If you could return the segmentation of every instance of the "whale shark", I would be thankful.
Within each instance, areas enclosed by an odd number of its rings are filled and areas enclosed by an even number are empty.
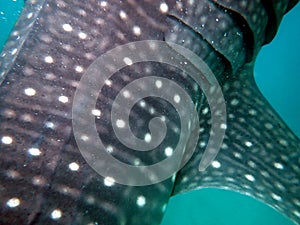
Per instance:
[[[253,77],[253,68],[259,49],[273,39],[282,18],[298,1],[237,1],[233,0],[135,1],[100,1],[28,0],[1,54],[0,67],[0,180],[0,224],[102,224],[111,225],[160,224],[171,196],[201,188],[211,187],[232,190],[255,198],[269,205],[283,214],[296,224],[300,224],[300,140],[288,127],[260,92]],[[168,170],[169,164],[164,164],[154,173],[148,169],[158,161],[167,162],[174,154],[180,159],[166,179],[157,179]],[[143,98],[133,101],[127,120],[122,117],[132,98],[147,92]],[[221,116],[223,102],[226,106],[226,119],[216,124],[212,118]],[[103,74],[107,71],[113,73],[108,79],[96,75],[82,85],[88,75]],[[146,153],[127,146],[133,140],[146,149]],[[97,140],[92,138],[89,127],[97,131],[97,138],[101,138],[103,146],[99,147]],[[222,140],[219,145],[215,143],[217,136],[213,129],[221,130]],[[155,76],[148,84],[133,81]],[[177,154],[177,148],[183,136],[188,142],[180,146],[181,153]],[[208,68],[212,76],[201,75],[200,70]],[[211,159],[203,168],[201,163],[207,154]],[[205,90],[206,85],[214,83],[215,78],[222,93],[214,85]],[[197,116],[190,114],[190,102],[194,105]],[[192,101],[185,101],[185,95],[178,90],[183,90]],[[103,82],[101,92],[96,89],[99,82]],[[133,87],[129,91],[123,87],[132,83]],[[166,124],[160,129],[155,129],[162,121]],[[124,141],[120,140],[119,131],[123,131]],[[89,109],[90,99],[97,99]],[[173,97],[167,101],[160,98],[166,96]],[[211,144],[219,149],[206,149]],[[143,168],[139,174],[133,168]],[[222,97],[210,99],[211,94]],[[123,113],[114,113],[114,107]],[[87,119],[96,123],[92,127]],[[122,64],[122,68],[116,68],[118,63]],[[119,164],[109,159],[116,158]],[[137,56],[142,60],[134,61]],[[164,61],[179,63],[168,64]],[[161,118],[154,121],[152,117]],[[200,126],[195,126],[197,120]]]

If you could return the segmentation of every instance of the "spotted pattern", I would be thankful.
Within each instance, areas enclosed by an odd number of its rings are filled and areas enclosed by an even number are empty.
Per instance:
[[[248,22],[255,40],[254,45],[260,45],[260,36],[264,30],[268,41],[276,29],[289,1],[263,1],[255,1],[258,5],[262,4],[269,18],[266,27],[263,13],[246,1],[172,1],[142,1],[92,0],[88,3],[78,0],[70,2],[62,0],[28,0],[25,8],[1,55],[0,65],[0,181],[0,224],[107,224],[154,225],[160,222],[174,187],[174,194],[202,187],[214,187],[229,188],[255,197],[273,206],[296,222],[300,222],[299,177],[299,141],[284,124],[259,92],[252,78],[252,64],[245,66],[247,51],[244,42],[246,36],[242,29],[234,23],[235,19],[230,12],[235,11]],[[206,145],[210,126],[210,110],[198,87],[185,75],[173,68],[152,63],[141,66],[132,64],[130,57],[123,58],[128,67],[105,82],[106,86],[91,114],[95,116],[98,132],[105,136],[108,143],[105,150],[119,159],[134,165],[144,165],[172,155],[179,131],[178,118],[172,107],[164,102],[155,102],[150,99],[144,99],[139,102],[133,114],[137,136],[147,141],[152,139],[144,123],[154,116],[159,116],[169,124],[169,135],[157,151],[144,157],[124,150],[115,140],[107,121],[109,114],[108,105],[118,91],[127,83],[141,75],[159,74],[163,77],[171,78],[183,86],[192,97],[200,115],[200,137],[196,153],[191,160],[178,174],[159,184],[143,187],[132,187],[119,185],[112,176],[100,177],[82,158],[72,134],[71,119],[71,110],[74,93],[81,77],[89,66],[99,55],[121,44],[144,39],[151,39],[173,41],[190,49],[200,56],[210,67],[222,85],[228,108],[228,124],[220,124],[221,128],[226,130],[226,136],[220,153],[207,170],[201,173],[197,170],[202,153]],[[167,85],[158,78],[155,84],[158,89],[169,90]],[[181,95],[174,95],[174,103],[180,104]],[[123,120],[117,120],[116,124],[120,129],[125,125]],[[132,93],[124,91],[124,98],[130,98]],[[167,109],[168,115],[163,115],[161,108]],[[88,136],[82,135],[82,140],[89,140]],[[253,10],[247,11],[248,6]]]
[[[299,174],[300,170],[299,163],[300,158],[297,152],[300,148],[300,144],[299,140],[271,108],[269,104],[259,92],[254,80],[253,76],[249,76],[250,70],[246,68],[239,73],[241,81],[229,82],[223,86],[226,98],[232,107],[227,107],[229,117],[226,130],[226,136],[221,150],[216,159],[207,170],[201,173],[197,170],[203,151],[206,146],[208,137],[204,131],[200,137],[197,153],[179,173],[177,177],[177,182],[175,186],[175,193],[180,193],[202,187],[217,187],[221,188],[226,187],[236,191],[250,195],[274,207],[291,218],[298,224],[300,218],[294,213],[300,210],[299,205],[293,203],[294,199],[298,199],[300,179]],[[210,125],[204,122],[209,120],[210,114],[202,111],[201,116],[204,120],[201,124],[206,131]],[[256,98],[250,98],[255,92]]]

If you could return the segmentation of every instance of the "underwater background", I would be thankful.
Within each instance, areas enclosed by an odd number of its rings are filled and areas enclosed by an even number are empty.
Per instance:
[[[280,26],[277,34],[273,42],[263,48],[258,56],[255,68],[255,78],[259,87],[264,95],[282,118],[298,137],[300,137],[300,38],[300,4],[299,4],[285,16]],[[176,196],[171,199],[165,216],[162,225],[253,225],[260,225],[264,224],[275,225],[292,225],[293,223],[271,208],[252,198],[236,193],[229,191],[214,189],[204,189],[186,194]],[[11,30],[21,11],[24,4],[24,0],[0,0],[0,52]]]

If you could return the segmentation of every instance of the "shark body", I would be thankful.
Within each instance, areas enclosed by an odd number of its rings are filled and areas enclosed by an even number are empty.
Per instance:
[[[170,1],[100,1],[92,0],[87,3],[79,0],[69,2],[61,0],[28,0],[24,10],[1,55],[0,120],[0,173],[0,224],[63,224],[152,225],[160,223],[170,196],[203,187],[216,187],[234,190],[254,197],[277,209],[296,223],[300,225],[300,141],[284,123],[258,90],[253,77],[253,65],[257,54],[262,45],[272,40],[282,17],[298,1]],[[98,131],[105,141],[106,150],[121,161],[134,165],[144,164],[148,165],[166,157],[166,149],[173,149],[178,140],[179,119],[173,107],[165,102],[147,98],[135,108],[132,115],[133,133],[142,139],[148,134],[147,122],[151,117],[164,115],[167,119],[168,133],[163,143],[154,151],[142,156],[125,148],[113,134],[113,129],[109,123],[111,103],[124,85],[142,76],[155,74],[176,81],[191,95],[199,114],[200,130],[199,140],[193,156],[181,170],[171,178],[157,184],[139,187],[122,185],[98,174],[89,166],[80,153],[72,131],[72,101],[80,79],[90,65],[98,56],[122,44],[142,40],[165,40],[179,44],[193,51],[211,68],[221,86],[226,103],[227,119],[225,138],[219,153],[211,165],[204,172],[199,172],[198,166],[209,138],[209,131],[211,127],[209,106],[200,89],[194,86],[193,81],[177,70],[169,66],[151,62],[131,66],[120,71],[110,81],[99,96],[94,113]]]

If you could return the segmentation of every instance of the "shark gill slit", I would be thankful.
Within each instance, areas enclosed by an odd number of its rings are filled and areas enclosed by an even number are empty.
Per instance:
[[[250,27],[249,24],[243,16],[239,13],[227,7],[225,7],[220,4],[216,1],[212,1],[212,2],[214,5],[225,13],[226,13],[230,16],[232,20],[242,33],[244,46],[246,56],[245,58],[246,62],[251,62],[253,58],[254,52],[254,36],[253,32]]]
[[[177,16],[172,14],[168,14],[167,17],[176,23],[179,24],[191,32],[202,41],[202,43],[208,46],[213,50],[216,55],[216,57],[220,58],[222,62],[222,66],[224,66],[224,73],[227,74],[231,74],[233,73],[232,66],[229,60],[220,52],[214,48],[214,46],[206,40],[200,32],[192,28],[189,24],[185,23],[182,19],[178,18]],[[206,61],[204,57],[203,59],[205,61]]]
[[[268,17],[267,24],[265,32],[265,37],[264,44],[266,44],[270,43],[273,39],[277,32],[277,29],[280,21],[278,21],[274,7],[273,2],[268,0],[266,1],[262,1],[262,5],[263,5],[267,13]]]

